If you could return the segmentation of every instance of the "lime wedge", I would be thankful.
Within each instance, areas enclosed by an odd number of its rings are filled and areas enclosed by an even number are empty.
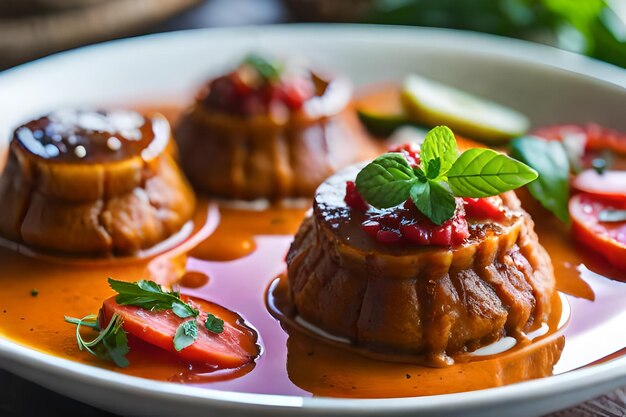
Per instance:
[[[367,92],[356,99],[356,110],[360,120],[371,133],[377,136],[387,137],[396,130],[400,126],[407,125],[412,123],[401,101],[400,95],[401,91],[397,85],[385,85]]]
[[[413,121],[431,126],[445,125],[451,128],[455,133],[488,143],[501,143],[524,134],[530,125],[528,118],[519,112],[485,99],[473,95],[452,87],[415,75],[409,75],[404,82],[401,95],[402,102]]]
[[[410,123],[409,118],[398,115],[378,113],[371,113],[366,110],[361,109],[357,109],[357,113],[360,120],[363,124],[373,135],[378,136],[387,137],[399,127],[409,124]]]

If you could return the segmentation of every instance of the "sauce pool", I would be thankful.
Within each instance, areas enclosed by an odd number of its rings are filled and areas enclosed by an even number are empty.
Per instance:
[[[0,334],[20,344],[52,355],[134,376],[187,384],[214,389],[241,392],[306,396],[317,395],[336,397],[373,398],[430,395],[488,388],[569,371],[624,354],[626,335],[621,330],[626,319],[623,303],[626,293],[623,274],[574,246],[566,229],[523,191],[518,193],[534,219],[540,240],[552,257],[559,291],[564,294],[571,311],[568,323],[561,323],[560,307],[550,320],[548,333],[525,345],[517,345],[504,352],[444,368],[430,368],[414,365],[373,360],[324,341],[288,323],[281,324],[271,313],[266,302],[279,302],[270,286],[284,271],[286,253],[307,208],[271,207],[261,211],[219,207],[219,225],[214,233],[189,251],[173,251],[157,257],[133,262],[115,262],[74,265],[26,256],[0,246],[0,264],[4,266],[0,282]],[[215,302],[238,313],[258,331],[262,353],[255,363],[236,370],[221,370],[186,363],[165,352],[134,339],[130,340],[129,367],[121,369],[78,350],[72,325],[64,322],[63,315],[80,317],[97,312],[103,300],[114,294],[105,281],[109,277],[122,280],[152,279],[165,284],[178,283],[183,293]],[[177,109],[165,109],[164,113],[173,121]],[[560,299],[556,296],[554,303],[559,307]]]

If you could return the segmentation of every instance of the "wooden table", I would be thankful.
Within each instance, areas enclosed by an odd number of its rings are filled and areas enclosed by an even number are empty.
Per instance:
[[[279,0],[211,0],[195,8],[147,29],[144,33],[150,33],[192,28],[278,23],[289,22],[291,19]],[[114,415],[64,397],[4,371],[0,371],[0,417],[35,416],[71,416],[78,415],[82,417],[115,417]],[[548,417],[626,417],[626,387],[623,388],[570,409],[552,414]],[[0,69],[3,67],[0,56]]]

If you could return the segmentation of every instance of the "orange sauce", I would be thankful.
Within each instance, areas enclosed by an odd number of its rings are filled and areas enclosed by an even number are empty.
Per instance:
[[[272,207],[259,211],[220,207],[219,212],[219,225],[214,233],[195,247],[181,253],[175,249],[153,258],[128,262],[111,261],[88,264],[71,264],[26,256],[0,246],[0,335],[24,346],[62,358],[139,377],[172,381],[216,389],[255,393],[366,398],[430,395],[487,388],[568,371],[624,354],[626,336],[617,329],[601,325],[623,316],[623,301],[626,297],[626,285],[616,280],[624,276],[572,244],[568,231],[522,191],[523,206],[533,215],[540,240],[551,255],[555,267],[558,289],[567,295],[572,311],[569,323],[557,331],[559,301],[555,298],[555,315],[550,319],[550,331],[529,344],[516,346],[509,351],[445,368],[430,368],[414,365],[373,360],[289,326],[284,327],[271,315],[266,305],[268,287],[285,269],[284,257],[294,234],[305,213],[305,208]],[[114,294],[105,281],[107,277],[124,280],[152,279],[164,283],[178,283],[184,293],[216,302],[242,315],[258,332],[263,352],[254,364],[236,370],[220,371],[205,366],[191,365],[144,343],[131,339],[130,366],[122,370],[77,349],[73,326],[64,322],[63,315],[80,317],[97,312],[103,300]],[[175,111],[171,109],[165,114],[175,118]],[[600,276],[578,266],[583,264]]]

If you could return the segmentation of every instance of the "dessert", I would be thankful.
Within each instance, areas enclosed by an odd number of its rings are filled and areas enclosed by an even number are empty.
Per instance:
[[[61,110],[29,122],[16,129],[10,147],[8,160],[0,180],[0,234],[4,238],[41,249],[78,254],[117,255],[128,255],[153,246],[174,234],[191,218],[195,205],[195,198],[190,187],[182,176],[176,163],[169,125],[166,119],[157,114],[147,118],[133,111],[117,110],[111,111]]]
[[[522,208],[512,189],[537,177],[527,166],[488,149],[471,149],[457,157],[455,143],[442,140],[452,132],[437,128],[430,132],[421,148],[406,147],[380,157],[364,168],[352,167],[332,176],[317,189],[312,215],[305,219],[298,232],[288,254],[288,281],[293,311],[301,319],[333,336],[345,339],[364,353],[385,359],[417,362],[438,366],[454,363],[454,358],[508,336],[524,342],[525,333],[547,321],[555,288],[555,280],[549,256],[539,243],[530,217]],[[490,192],[485,184],[467,183],[470,174],[496,185]],[[494,164],[502,167],[494,183],[486,173]],[[400,181],[410,182],[408,189]]]
[[[256,56],[250,56],[233,72],[209,81],[199,93],[194,104],[182,118],[175,135],[179,145],[183,169],[196,189],[210,196],[235,199],[253,200],[263,198],[273,200],[289,197],[310,197],[321,182],[336,170],[372,155],[372,145],[364,134],[349,103],[351,91],[349,81],[340,77],[330,77],[308,70],[283,66]]]

